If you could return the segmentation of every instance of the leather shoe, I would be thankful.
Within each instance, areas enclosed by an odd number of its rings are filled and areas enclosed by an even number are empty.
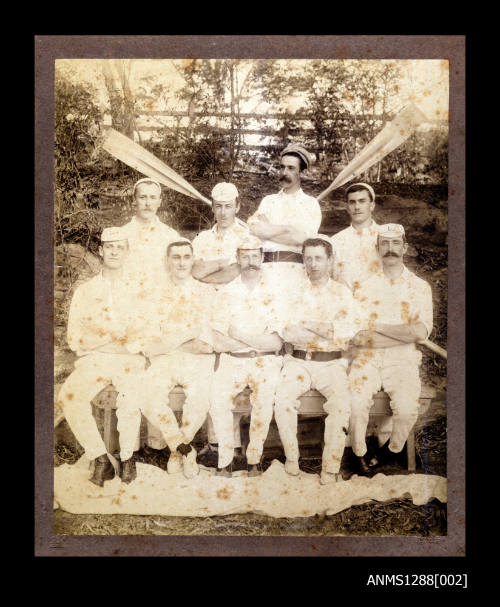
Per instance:
[[[187,444],[181,443],[176,449],[176,451],[180,453],[182,456],[186,456],[191,452],[192,448],[191,444]]]
[[[393,462],[396,456],[396,454],[389,449],[389,445],[390,439],[380,447],[378,449],[370,461],[370,467],[375,468]]]
[[[356,466],[355,464],[356,473],[360,476],[370,476],[372,475],[372,471],[368,465],[367,464],[364,456],[356,456]]]
[[[135,460],[131,458],[122,463],[121,480],[125,483],[131,483],[137,477],[136,466]]]
[[[95,465],[93,474],[89,480],[93,483],[101,487],[103,486],[105,481],[113,479],[115,475],[115,470],[109,459],[106,455],[102,455],[94,460]]]
[[[262,468],[260,464],[256,464],[252,465],[248,465],[247,467],[248,471],[248,477],[254,477],[258,476],[262,474]]]
[[[223,468],[217,468],[215,476],[228,477],[228,478],[232,477],[232,463],[227,466]]]

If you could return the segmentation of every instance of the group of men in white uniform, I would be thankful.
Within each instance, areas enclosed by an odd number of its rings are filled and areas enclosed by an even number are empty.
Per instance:
[[[311,165],[311,155],[301,146],[292,143],[281,153],[279,180],[282,187],[279,193],[265,197],[245,226],[237,217],[240,206],[237,188],[232,183],[217,183],[212,192],[215,227],[201,233],[191,242],[161,222],[156,214],[161,202],[161,184],[146,178],[134,185],[135,217],[122,228],[104,228],[101,238],[102,272],[76,289],[69,312],[68,343],[78,356],[74,370],[62,387],[59,397],[69,424],[89,459],[96,461],[90,481],[101,486],[116,473],[92,414],[91,400],[109,383],[118,391],[117,404],[121,480],[128,483],[136,477],[134,453],[139,447],[140,422],[143,414],[171,450],[167,470],[191,478],[199,472],[192,440],[203,424],[209,420],[209,440],[216,445],[218,456],[217,475],[231,477],[235,445],[233,425],[234,398],[247,386],[251,389],[250,441],[246,453],[249,476],[260,475],[264,443],[274,414],[286,457],[285,470],[292,475],[300,474],[297,423],[301,395],[313,387],[324,395],[325,426],[321,484],[340,481],[340,466],[348,432],[356,459],[356,473],[369,476],[374,466],[401,451],[418,415],[420,388],[419,367],[421,355],[415,344],[426,339],[432,329],[432,299],[430,286],[408,270],[402,261],[407,249],[404,227],[396,224],[377,225],[372,218],[376,196],[369,183],[352,184],[346,190],[346,208],[352,224],[331,238],[320,234],[321,212],[318,201],[301,190],[301,173]],[[382,387],[389,395],[393,413],[379,437],[379,448],[373,460],[367,462],[366,430],[373,395]],[[186,396],[180,424],[169,406],[169,392],[180,384]]]

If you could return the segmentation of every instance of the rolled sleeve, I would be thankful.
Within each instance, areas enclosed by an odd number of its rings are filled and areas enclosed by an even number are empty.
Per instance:
[[[417,292],[417,301],[415,301],[417,313],[415,316],[415,321],[423,323],[427,330],[427,334],[426,338],[428,338],[433,329],[433,310],[432,291],[430,285],[422,281],[423,283]]]

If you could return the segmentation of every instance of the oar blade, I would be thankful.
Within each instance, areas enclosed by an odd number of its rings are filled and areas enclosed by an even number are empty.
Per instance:
[[[363,173],[376,163],[383,159],[387,155],[400,145],[406,141],[415,130],[417,126],[426,120],[425,116],[414,104],[410,104],[402,109],[392,121],[384,126],[382,130],[369,142],[361,152],[359,152],[339,174],[328,188],[318,196],[319,200],[335,189],[341,186]]]
[[[134,169],[158,181],[164,185],[179,192],[191,197],[196,198],[210,205],[211,201],[203,196],[188,182],[167,165],[141,146],[111,127],[106,134],[103,144],[103,148],[109,153]]]

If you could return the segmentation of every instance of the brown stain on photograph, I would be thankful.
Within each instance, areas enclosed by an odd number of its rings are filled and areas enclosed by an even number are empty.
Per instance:
[[[225,487],[225,488],[217,490],[216,495],[218,499],[220,499],[229,500],[230,498],[234,492],[234,488],[230,487]]]

